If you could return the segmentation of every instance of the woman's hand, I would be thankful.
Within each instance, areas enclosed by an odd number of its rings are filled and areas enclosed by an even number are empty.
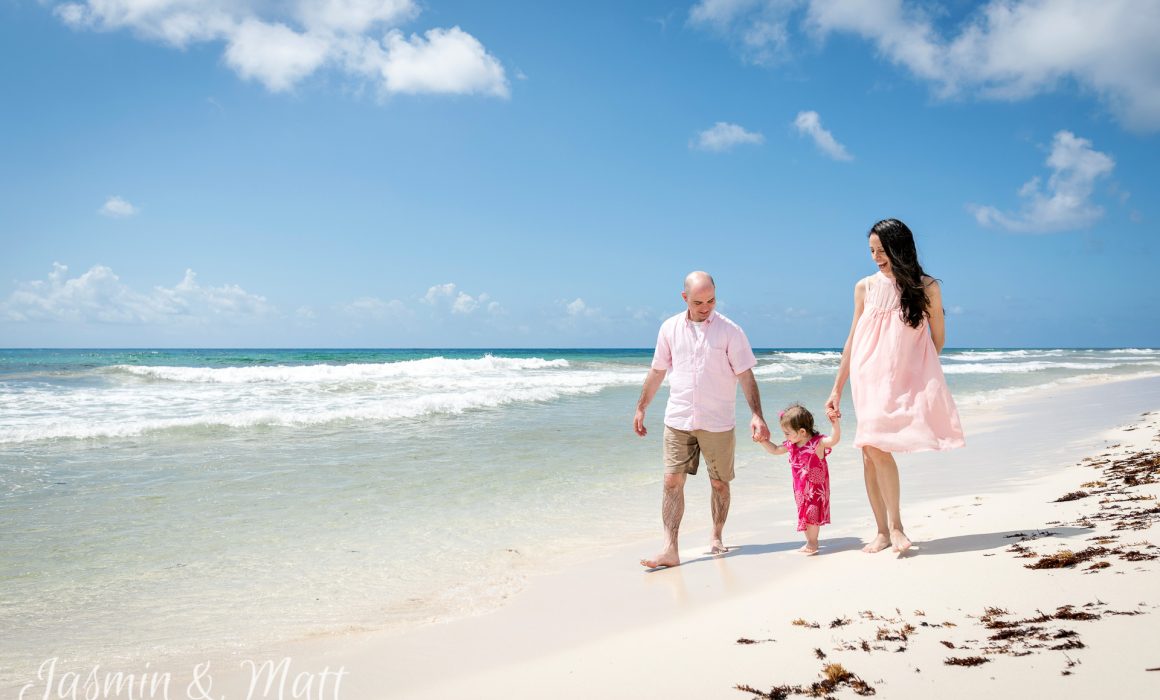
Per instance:
[[[832,392],[825,405],[825,411],[827,416],[832,422],[841,418],[840,404],[841,402],[841,395],[837,392]]]

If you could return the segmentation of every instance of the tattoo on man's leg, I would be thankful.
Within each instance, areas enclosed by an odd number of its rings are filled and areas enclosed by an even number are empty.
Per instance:
[[[683,518],[684,504],[683,488],[664,488],[662,511],[662,519],[666,532],[671,539],[675,543],[680,524]]]
[[[713,489],[711,502],[713,522],[719,528],[723,526],[727,518],[730,507],[731,499],[730,491],[727,484],[724,489]]]

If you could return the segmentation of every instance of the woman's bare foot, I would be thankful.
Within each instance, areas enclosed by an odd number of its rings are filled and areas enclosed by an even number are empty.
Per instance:
[[[875,538],[861,548],[864,553],[876,553],[882,551],[891,545],[891,542],[887,535],[883,533],[878,533]]]
[[[902,530],[898,529],[892,529],[890,535],[890,542],[894,552],[903,553],[911,548],[912,543]]]
[[[666,550],[652,559],[641,559],[640,564],[649,569],[655,569],[679,566],[680,562],[678,553],[674,550]]]
[[[818,547],[817,543],[812,543],[806,542],[798,551],[803,553],[809,556],[817,554],[819,548]]]

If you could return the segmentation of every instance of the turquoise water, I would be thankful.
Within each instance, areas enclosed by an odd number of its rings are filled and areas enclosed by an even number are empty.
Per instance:
[[[110,664],[169,654],[216,652],[311,635],[407,626],[467,615],[501,604],[529,575],[595,551],[607,542],[656,537],[659,525],[659,435],[666,397],[662,389],[649,413],[650,438],[637,439],[629,428],[651,350],[0,350],[0,674],[23,676],[48,656]],[[1089,350],[947,350],[942,359],[953,393],[964,407],[1060,383],[1160,373],[1160,351],[1147,349]],[[768,414],[795,399],[818,411],[828,392],[840,356],[833,349],[759,350],[757,375]],[[787,499],[781,471],[760,468],[761,450],[739,450],[738,473],[748,502]],[[834,491],[861,499],[861,486],[834,483]],[[739,424],[749,422],[743,399],[739,399]]]

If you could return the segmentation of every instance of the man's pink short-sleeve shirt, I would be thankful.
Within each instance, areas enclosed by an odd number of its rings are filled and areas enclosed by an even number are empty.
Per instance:
[[[681,430],[702,430],[717,432],[732,430],[735,425],[737,375],[754,368],[756,360],[748,340],[741,328],[723,315],[713,312],[703,324],[699,334],[685,311],[666,320],[661,326],[651,367],[668,373],[670,392],[664,420],[666,425]]]

